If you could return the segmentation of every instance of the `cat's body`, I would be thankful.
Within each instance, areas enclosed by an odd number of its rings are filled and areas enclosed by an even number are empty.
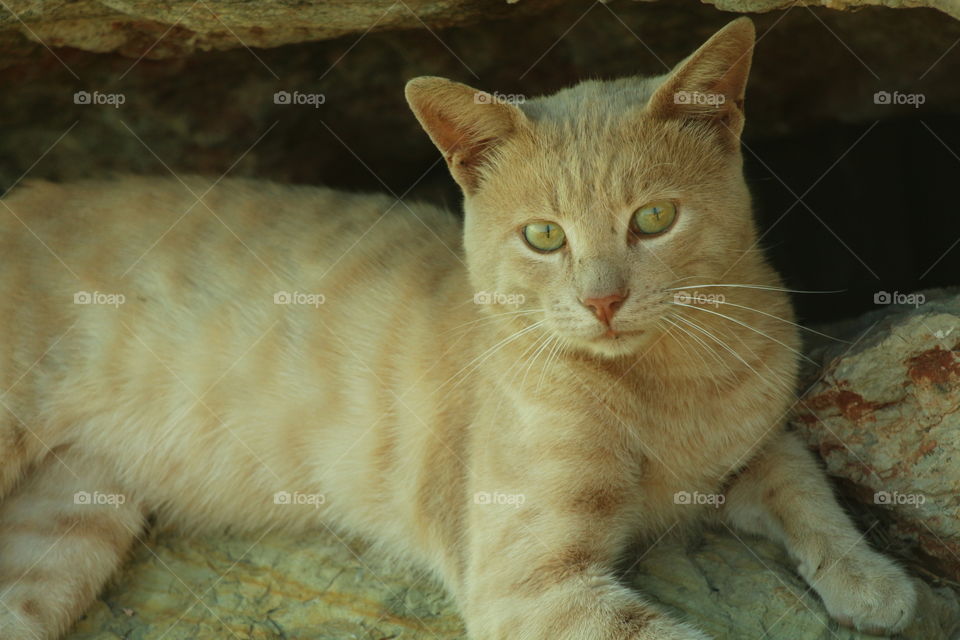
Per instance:
[[[834,616],[859,627],[901,628],[911,616],[914,595],[902,571],[868,549],[837,505],[811,456],[782,426],[792,401],[798,340],[778,277],[758,252],[737,150],[722,133],[706,148],[703,130],[638,122],[634,142],[622,127],[631,102],[657,104],[659,83],[586,85],[524,108],[462,100],[460,85],[427,79],[411,82],[407,96],[467,194],[465,230],[447,211],[385,198],[235,180],[126,179],[117,183],[26,184],[9,195],[0,233],[4,258],[0,280],[0,313],[6,332],[0,374],[7,414],[0,428],[0,590],[2,638],[55,637],[68,627],[118,565],[150,511],[183,528],[298,529],[336,525],[435,571],[460,602],[472,638],[528,638],[693,640],[703,635],[662,615],[613,578],[612,566],[630,544],[709,520],[783,540]],[[615,218],[666,196],[683,204],[673,230],[637,240]],[[562,222],[569,248],[535,252],[516,237],[516,212]],[[752,29],[740,22],[713,38],[713,53],[734,70],[752,43]],[[727,299],[685,314],[675,303],[688,285]],[[640,163],[616,146],[650,144]],[[583,298],[578,305],[563,295],[567,285]],[[117,498],[73,499],[76,492]],[[609,163],[592,159],[606,145]]]

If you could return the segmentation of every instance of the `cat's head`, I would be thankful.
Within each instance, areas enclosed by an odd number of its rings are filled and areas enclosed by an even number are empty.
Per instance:
[[[515,309],[510,303],[523,299],[522,309],[543,311],[514,317],[544,320],[543,328],[561,336],[564,342],[601,355],[614,356],[636,352],[666,327],[676,287],[691,283],[723,282],[728,270],[755,241],[749,196],[743,177],[739,138],[744,122],[743,101],[755,36],[752,21],[743,17],[727,25],[669,73],[659,77],[585,82],[547,97],[517,103],[442,78],[422,77],[410,81],[405,92],[413,111],[441,152],[465,197],[465,252],[473,286],[489,295],[496,313]]]

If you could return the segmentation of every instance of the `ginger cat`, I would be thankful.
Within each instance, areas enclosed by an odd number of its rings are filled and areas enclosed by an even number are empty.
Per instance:
[[[745,89],[755,36],[750,20],[733,21],[666,76],[582,84],[517,106],[446,79],[419,77],[406,86],[409,103],[465,193],[465,224],[432,205],[395,203],[391,198],[240,180],[129,179],[61,185],[39,182],[22,185],[5,200],[0,308],[6,333],[0,366],[4,420],[0,432],[0,637],[9,640],[59,638],[92,601],[142,531],[147,512],[187,530],[319,527],[320,521],[378,540],[383,548],[429,567],[455,594],[472,640],[698,640],[707,637],[691,625],[672,619],[616,580],[614,565],[631,544],[710,521],[782,541],[834,619],[856,628],[895,633],[911,621],[916,592],[902,568],[870,549],[836,502],[816,460],[783,424],[793,401],[798,339],[780,279],[759,253],[739,147]]]

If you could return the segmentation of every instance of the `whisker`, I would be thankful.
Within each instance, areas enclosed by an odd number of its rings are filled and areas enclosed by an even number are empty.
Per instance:
[[[539,337],[520,353],[516,359],[504,373],[500,376],[502,379],[509,380],[508,386],[512,386],[517,376],[522,372],[522,365],[528,361],[527,356],[549,340],[550,335],[545,333]]]
[[[451,328],[447,329],[440,334],[442,335],[473,324],[483,323],[501,318],[513,316],[528,315],[545,311],[544,309],[524,309],[522,310],[518,310],[506,312],[495,313],[476,319],[472,320]]]
[[[674,322],[669,318],[664,317],[663,320],[670,325],[667,330],[667,332],[684,352],[689,358],[693,359],[689,351],[683,341],[672,333],[674,328],[684,333],[691,338],[695,337],[682,327]],[[697,356],[705,371],[709,369],[707,362],[702,353],[695,349],[693,351]],[[720,388],[715,376],[709,376],[714,385],[719,395],[720,393]],[[716,353],[712,354],[716,357]]]
[[[684,328],[671,321],[671,322],[677,329],[682,331],[701,346],[717,361],[717,363],[726,368],[731,374],[736,375],[736,373],[724,359],[719,355],[714,347],[712,347],[701,338],[695,334],[693,334]],[[676,314],[669,314],[673,317],[679,320],[683,320]],[[706,367],[706,362],[704,359],[704,364]]]
[[[558,358],[562,355],[563,349],[563,344],[562,339],[557,335],[553,346],[547,357],[541,371],[541,375],[538,381],[536,388],[539,391],[544,381],[546,373],[556,358]]]
[[[719,301],[719,303],[747,310],[787,323],[796,327],[810,332],[815,334],[841,343],[850,344],[849,341],[834,337],[786,319],[748,306],[723,301]]]
[[[717,337],[712,333],[691,320],[676,314],[675,318],[707,336],[732,355],[757,376],[763,382],[775,390],[781,390],[770,382],[767,378],[763,376],[752,366],[735,350]],[[774,379],[783,385],[783,389],[792,391],[792,386],[788,384],[779,376],[774,374]]]
[[[811,363],[815,365],[819,364],[798,350],[792,347],[756,328],[750,325],[730,316],[698,306],[675,302],[669,304],[694,309],[720,317],[744,327],[780,345]]]
[[[520,383],[521,387],[525,385],[526,380],[537,359],[552,342],[555,337],[551,335],[544,341],[542,345],[533,355],[530,359],[522,379]]]
[[[793,293],[810,294],[822,294],[843,293],[848,290],[826,290],[822,291],[812,290],[802,290],[790,289],[765,285],[739,284],[731,284],[714,283],[710,284],[703,284],[669,288],[663,290],[668,291],[673,291],[702,288],[715,287],[742,288]]]
[[[527,355],[538,347],[541,343],[545,343],[550,340],[551,335],[545,333],[536,340],[524,350],[503,374],[500,378],[504,379],[508,379],[508,386],[512,386],[517,377],[522,369],[518,369],[518,366],[522,367]],[[493,414],[498,416],[505,397],[502,393]]]
[[[543,325],[547,320],[541,320],[533,324],[517,331],[497,343],[473,359],[447,380],[449,382],[460,376],[460,374],[468,369],[472,372],[490,357],[511,342]],[[465,376],[453,386],[455,387],[467,377]]]

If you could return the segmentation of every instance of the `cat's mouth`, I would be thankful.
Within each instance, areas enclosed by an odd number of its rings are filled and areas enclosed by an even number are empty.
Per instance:
[[[584,340],[581,344],[591,352],[608,357],[617,357],[640,352],[658,340],[660,333],[655,327],[620,329],[613,327],[604,327],[603,330]]]
[[[606,329],[602,332],[590,339],[590,342],[598,346],[618,346],[622,347],[643,340],[649,332],[644,329],[619,329],[611,327]]]
[[[634,336],[638,336],[644,333],[644,330],[640,329],[636,330],[620,330],[610,327],[594,340],[619,340]]]

